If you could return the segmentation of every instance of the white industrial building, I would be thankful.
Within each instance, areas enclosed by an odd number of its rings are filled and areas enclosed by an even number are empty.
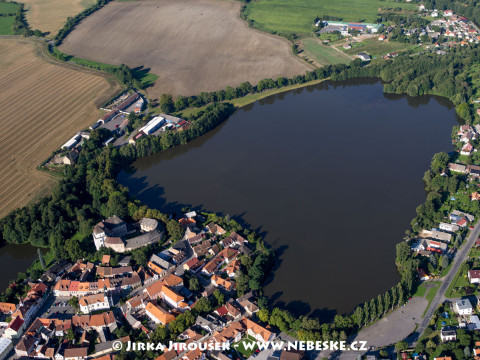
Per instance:
[[[70,149],[74,147],[78,142],[81,139],[81,135],[79,134],[77,134],[74,136],[64,144],[62,145],[62,149]]]
[[[145,126],[140,129],[139,128],[139,133],[142,132],[148,135],[152,133],[162,126],[161,125],[165,122],[165,118],[163,117],[157,116],[148,122]]]

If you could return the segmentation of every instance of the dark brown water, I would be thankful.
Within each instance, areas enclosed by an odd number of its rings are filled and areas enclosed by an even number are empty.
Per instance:
[[[416,207],[426,199],[422,179],[434,153],[441,151],[451,151],[450,134],[456,119],[453,106],[439,98],[383,95],[381,84],[374,79],[336,83],[327,83],[270,97],[238,111],[224,124],[207,135],[183,147],[138,160],[132,168],[120,174],[119,181],[150,206],[164,210],[177,211],[186,205],[218,212],[239,218],[264,235],[268,243],[278,251],[278,267],[266,289],[267,294],[297,313],[313,312],[320,316],[329,316],[335,311],[344,312],[388,289],[399,280],[394,266],[395,244],[400,241],[414,216]]]
[[[31,266],[37,257],[37,248],[27,244],[18,245],[8,244],[0,247],[0,262],[2,271],[2,275],[0,278],[0,291],[3,291],[9,284],[11,280],[15,280],[19,272],[25,272],[26,269]]]

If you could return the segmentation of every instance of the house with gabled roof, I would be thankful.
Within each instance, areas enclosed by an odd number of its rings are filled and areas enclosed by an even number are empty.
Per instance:
[[[161,324],[165,326],[169,324],[171,321],[175,320],[175,316],[170,313],[157,304],[152,303],[154,302],[150,302],[146,305],[145,310],[145,312],[148,317],[157,324]]]
[[[456,339],[456,331],[453,329],[442,329],[440,332],[440,337],[442,342],[451,341],[455,341]]]
[[[468,273],[468,278],[471,284],[480,283],[480,270],[469,270]]]
[[[16,309],[16,305],[12,303],[0,302],[0,312],[2,312],[4,314],[12,314]]]
[[[202,257],[207,254],[209,250],[212,246],[212,243],[208,240],[206,240],[192,247],[194,255],[198,258]]]
[[[174,290],[180,290],[184,285],[183,278],[182,278],[171,273],[162,279],[162,283],[167,286]]]
[[[9,339],[15,339],[21,337],[24,331],[26,326],[26,322],[19,316],[17,316],[17,317],[13,319],[5,330],[3,334],[3,336]]]
[[[225,325],[216,318],[210,314],[206,315],[208,316],[198,316],[196,320],[196,325],[205,330],[211,333],[215,331],[217,331],[221,330],[224,326]]]
[[[197,349],[190,351],[185,354],[180,358],[183,360],[205,360],[206,358],[206,356],[204,352],[197,348]]]
[[[246,312],[248,315],[252,315],[257,312],[259,311],[259,309],[257,305],[252,302],[248,299],[241,299],[243,300],[238,299],[238,301],[239,303]]]
[[[474,148],[472,144],[468,143],[461,148],[460,153],[462,155],[466,156],[470,156],[474,150]]]
[[[224,272],[231,278],[237,277],[236,276],[237,273],[240,269],[241,265],[239,260],[237,259],[235,259],[235,260],[231,262],[225,267]]]
[[[453,172],[463,173],[464,174],[468,172],[467,167],[466,165],[455,163],[449,163],[448,165],[448,169]]]
[[[170,350],[166,351],[160,356],[155,359],[156,360],[173,360],[178,355],[175,350]]]
[[[35,348],[37,341],[33,336],[23,336],[19,341],[15,347],[15,354],[18,356],[28,356],[32,353]]]
[[[75,327],[79,327],[85,330],[95,329],[99,333],[103,328],[107,328],[111,331],[114,331],[117,327],[116,320],[112,311],[108,311],[99,314],[87,315],[74,315],[72,318],[72,325]]]
[[[220,344],[225,344],[230,345],[239,341],[240,341],[245,332],[244,325],[240,322],[233,322],[221,330],[216,330],[210,340]]]
[[[157,273],[158,275],[163,276],[171,269],[175,267],[176,266],[172,263],[155,254],[152,254],[147,265],[150,269]]]
[[[212,222],[206,226],[209,232],[215,235],[219,235],[220,236],[225,234],[226,232],[222,227]]]
[[[184,297],[178,294],[167,286],[163,286],[162,293],[162,297],[165,302],[174,308],[183,311],[187,310],[189,308],[187,303],[184,301]]]
[[[254,337],[257,341],[272,341],[276,338],[276,334],[274,333],[268,328],[263,327],[249,319],[250,318],[243,318],[242,321],[247,331],[247,334]]]
[[[150,299],[154,299],[161,298],[162,293],[163,285],[161,281],[156,281],[144,289],[144,292],[148,295]]]
[[[231,247],[243,245],[243,244],[248,243],[248,241],[234,231],[232,231],[230,235],[220,241],[221,245],[225,248],[226,247]]]
[[[64,354],[64,360],[79,360],[84,359],[87,357],[88,351],[88,347],[78,347],[74,348],[69,348],[65,349]]]
[[[220,288],[228,292],[233,290],[234,289],[234,285],[232,282],[222,278],[216,274],[214,274],[211,278],[211,284],[218,288]]]
[[[432,229],[431,234],[431,238],[437,240],[449,243],[450,241],[451,243],[452,235],[450,233],[435,229]]]
[[[105,293],[94,294],[92,295],[84,296],[79,299],[79,303],[80,309],[82,313],[89,313],[95,311],[103,310],[108,309],[113,305],[113,301],[109,293],[105,292]]]

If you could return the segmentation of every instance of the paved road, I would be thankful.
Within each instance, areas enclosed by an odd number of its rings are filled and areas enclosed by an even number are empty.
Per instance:
[[[411,344],[415,343],[419,338],[427,327],[434,312],[442,302],[446,299],[445,296],[446,291],[460,267],[467,257],[470,250],[473,246],[475,241],[479,236],[480,232],[480,222],[479,220],[472,231],[471,231],[466,240],[455,256],[449,273],[445,276],[436,295],[432,301],[425,315],[419,325],[415,333],[414,333],[406,340]]]

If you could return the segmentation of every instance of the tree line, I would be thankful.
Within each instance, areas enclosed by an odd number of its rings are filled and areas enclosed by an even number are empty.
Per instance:
[[[79,14],[73,17],[68,17],[67,21],[63,27],[59,31],[56,35],[54,39],[55,43],[55,46],[59,46],[68,35],[74,28],[80,22],[85,18],[103,7],[112,0],[98,0],[97,3],[86,9]]]

